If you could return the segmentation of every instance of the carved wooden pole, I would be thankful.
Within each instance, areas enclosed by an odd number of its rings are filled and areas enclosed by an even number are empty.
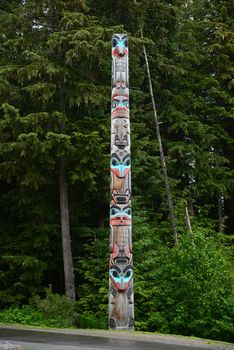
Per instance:
[[[111,180],[110,189],[111,193],[110,210],[110,256],[109,279],[109,327],[113,329],[134,329],[133,277],[132,256],[132,231],[131,192],[131,172],[130,149],[130,133],[129,110],[128,44],[128,37],[124,34],[114,34],[112,40],[112,97],[111,120],[111,163],[110,167],[111,173]]]

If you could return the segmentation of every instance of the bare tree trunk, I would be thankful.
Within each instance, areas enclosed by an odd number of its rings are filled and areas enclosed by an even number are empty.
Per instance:
[[[218,204],[218,234],[223,234],[224,230],[225,219],[224,214],[224,197],[223,192],[221,189],[218,193],[217,206]],[[220,166],[219,162],[220,161],[216,160],[216,168],[218,169]],[[216,151],[218,155],[222,154],[222,151],[219,149],[216,150]]]
[[[188,207],[189,213],[192,215],[190,216],[194,216],[194,210],[193,203],[191,199],[189,199],[188,202]]]
[[[167,197],[167,198],[169,209],[170,220],[172,228],[175,246],[176,245],[178,244],[178,236],[176,224],[175,219],[174,208],[171,194],[170,190],[166,164],[163,147],[162,143],[160,130],[157,112],[154,96],[152,85],[152,81],[150,71],[148,59],[146,49],[144,43],[143,45],[143,49],[145,60],[149,86],[151,98],[152,103],[153,107],[155,123],[156,132],[159,145],[159,149],[162,166],[163,172],[163,176]],[[142,29],[140,26],[140,33],[142,38],[144,38]]]
[[[74,274],[72,254],[71,248],[70,229],[69,217],[68,196],[67,187],[66,170],[65,159],[63,155],[60,159],[59,180],[60,203],[61,225],[62,244],[63,252],[64,276],[65,280],[65,284],[66,298],[72,301],[75,301],[75,291]]]
[[[59,183],[60,205],[60,211],[61,233],[62,239],[63,261],[64,272],[65,288],[65,292],[67,300],[75,301],[76,298],[75,293],[75,282],[74,273],[72,252],[71,248],[70,227],[69,211],[68,198],[67,183],[66,170],[66,159],[64,155],[60,157],[59,174]],[[59,97],[58,108],[64,115],[66,112],[65,100],[64,95],[65,97],[64,89],[62,81],[60,81],[58,86],[59,92]],[[57,32],[61,32],[60,18],[56,8],[56,6],[52,6],[53,14],[53,20],[55,21],[56,25],[54,29]],[[64,64],[64,57],[65,55],[63,51],[60,51],[57,56],[57,58],[62,67]],[[60,132],[63,134],[65,130],[65,126],[64,123],[61,123],[60,128]]]
[[[75,293],[75,282],[74,273],[72,252],[71,248],[70,227],[69,211],[68,196],[67,184],[66,169],[66,159],[64,155],[60,157],[59,180],[60,206],[61,228],[62,243],[64,272],[65,288],[66,298],[74,302],[76,298]],[[61,86],[59,93],[59,106],[61,113],[65,114],[66,109],[65,105],[63,88]],[[64,134],[65,126],[63,122],[60,127],[60,132]]]
[[[218,230],[219,234],[222,234],[224,231],[224,225],[225,219],[223,215],[223,211],[224,201],[222,193],[220,193],[218,197]]]
[[[186,210],[186,217],[185,219],[186,223],[186,227],[188,234],[192,234],[192,230],[190,218],[188,207],[186,206],[185,212]]]

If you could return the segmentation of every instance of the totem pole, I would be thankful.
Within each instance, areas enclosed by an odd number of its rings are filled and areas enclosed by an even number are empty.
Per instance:
[[[128,54],[128,37],[124,34],[114,34],[112,40],[112,91],[111,124],[111,163],[110,167],[111,175],[110,192],[111,190],[110,213],[110,256],[109,279],[109,327],[112,329],[134,329],[133,279],[132,254],[132,239],[131,188],[131,173],[130,150],[130,133],[129,110]]]

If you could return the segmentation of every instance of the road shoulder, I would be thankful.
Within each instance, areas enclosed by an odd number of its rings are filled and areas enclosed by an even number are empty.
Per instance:
[[[28,334],[42,334],[54,336],[62,336],[66,335],[71,337],[76,336],[76,337],[83,336],[96,337],[113,339],[130,340],[164,344],[171,344],[191,347],[191,349],[194,347],[199,347],[212,350],[234,350],[234,344],[212,340],[198,338],[188,337],[173,335],[168,335],[156,333],[152,333],[135,331],[115,331],[99,330],[77,329],[65,329],[45,328],[28,326],[18,325],[0,324],[0,338],[7,332],[18,332],[20,331],[25,332]]]

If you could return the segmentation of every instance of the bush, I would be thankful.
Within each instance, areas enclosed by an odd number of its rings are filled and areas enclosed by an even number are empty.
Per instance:
[[[0,312],[0,318],[2,323],[11,323],[16,324],[14,323],[25,325],[39,326],[44,327],[44,326],[49,327],[59,327],[61,323],[57,320],[53,318],[47,317],[41,312],[31,307],[31,306],[26,305],[22,307],[21,308],[17,306],[4,310]]]
[[[46,297],[43,299],[38,296],[32,298],[29,305],[25,305],[21,307],[15,306],[0,312],[0,318],[1,322],[10,323],[15,323],[27,325],[46,327],[54,327],[61,328],[74,327],[94,329],[107,329],[107,317],[99,317],[89,312],[85,312],[79,316],[76,310],[78,304],[68,300],[63,296],[53,293],[50,285],[50,287],[46,290]]]
[[[137,269],[141,272],[140,277],[136,277],[136,313],[139,321],[137,329],[151,331],[158,331],[168,333],[188,335],[229,341],[233,341],[234,329],[233,323],[234,315],[234,308],[233,287],[234,277],[228,255],[224,248],[221,247],[214,238],[206,237],[202,234],[198,232],[191,237],[180,237],[180,243],[178,247],[171,248],[162,245],[144,261],[143,260],[137,265]],[[137,303],[138,295],[141,303]]]
[[[79,328],[84,329],[86,328],[91,329],[107,329],[108,320],[107,319],[107,315],[106,318],[100,318],[90,313],[85,313],[80,316],[79,323]]]
[[[78,314],[76,311],[76,303],[66,299],[65,297],[58,294],[52,292],[51,285],[46,291],[46,297],[43,299],[37,296],[32,299],[30,304],[37,310],[42,313],[46,317],[55,320],[59,327],[71,327],[75,325],[78,321]]]
[[[53,327],[65,327],[74,327],[77,322],[78,324],[78,315],[76,311],[76,304],[68,300],[63,296],[58,295],[53,293],[50,286],[46,291],[46,297],[43,299],[37,296],[32,299],[31,300],[29,305],[25,305],[21,307],[16,306],[0,312],[0,316],[1,322],[10,323],[17,323],[27,325]]]

